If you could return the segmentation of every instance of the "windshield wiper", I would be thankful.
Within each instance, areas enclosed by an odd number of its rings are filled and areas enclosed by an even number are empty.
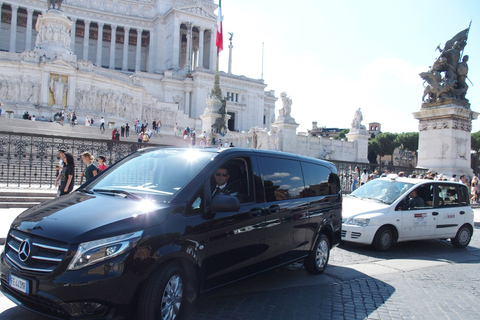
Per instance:
[[[89,194],[94,194],[94,192],[89,190],[83,189],[79,189],[76,191],[83,192]]]
[[[142,200],[143,199],[139,196],[135,194],[124,190],[108,189],[93,189],[94,192],[96,192],[104,194],[117,196],[125,198],[127,197],[138,200]]]

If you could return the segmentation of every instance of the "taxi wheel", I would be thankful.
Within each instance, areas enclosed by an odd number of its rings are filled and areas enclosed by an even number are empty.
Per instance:
[[[312,274],[319,274],[323,272],[326,268],[328,263],[330,251],[330,243],[329,239],[325,234],[321,233],[319,236],[315,246],[308,256],[304,261],[304,266],[307,271]]]
[[[185,276],[181,267],[175,263],[171,263],[160,269],[148,279],[139,297],[138,312],[138,318],[144,320],[174,320],[179,318],[182,305],[184,301]]]
[[[465,248],[470,242],[472,235],[472,230],[470,226],[468,225],[463,225],[457,232],[456,236],[453,238],[451,238],[451,241],[454,246],[458,248]]]
[[[387,226],[382,226],[377,232],[372,243],[373,248],[378,251],[386,251],[390,249],[394,242],[394,233],[391,227]]]

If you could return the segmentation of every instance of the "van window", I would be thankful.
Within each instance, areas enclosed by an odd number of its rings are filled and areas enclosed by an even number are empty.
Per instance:
[[[304,196],[309,197],[324,196],[338,193],[339,187],[339,180],[337,175],[333,173],[326,167],[312,163],[302,162],[301,164],[303,171],[305,182],[305,187]]]
[[[228,179],[226,179],[226,185],[224,189],[218,191],[219,193],[235,196],[241,203],[254,202],[254,193],[251,161],[249,157],[237,158],[231,159],[220,165],[210,179],[212,194],[213,197],[216,192],[217,182],[215,175],[220,172],[224,173],[228,173]]]
[[[267,202],[285,200],[287,199],[304,198],[304,181],[299,161],[286,159],[265,157],[260,157],[260,164],[262,169],[265,192]]]

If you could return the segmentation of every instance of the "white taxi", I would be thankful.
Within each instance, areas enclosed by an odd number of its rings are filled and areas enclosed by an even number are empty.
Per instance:
[[[468,188],[462,183],[405,178],[400,178],[395,175],[391,175],[385,178],[381,178],[370,181],[359,188],[343,199],[342,232],[342,241],[352,242],[371,245],[378,251],[387,251],[395,242],[441,238],[445,239],[449,238],[455,247],[464,248],[469,244],[473,233],[474,225],[474,214],[470,204]]]

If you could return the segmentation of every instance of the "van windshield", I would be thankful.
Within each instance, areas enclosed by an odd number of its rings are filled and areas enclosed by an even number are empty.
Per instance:
[[[158,196],[167,197],[162,200],[169,200],[185,186],[212,158],[212,154],[207,152],[202,152],[192,149],[179,150],[173,149],[161,149],[145,152],[139,152],[123,160],[113,168],[109,169],[84,189],[90,191],[107,192],[126,195],[130,194]]]
[[[372,199],[380,201],[387,204],[391,204],[397,200],[401,196],[415,184],[386,179],[375,179],[368,182],[350,194],[353,196],[361,198]]]

